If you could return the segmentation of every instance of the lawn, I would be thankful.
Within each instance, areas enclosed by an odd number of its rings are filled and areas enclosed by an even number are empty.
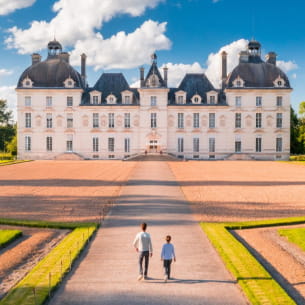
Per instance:
[[[18,230],[0,230],[0,248],[4,247],[22,235],[22,232]]]
[[[305,223],[305,217],[278,219],[273,220],[232,223],[201,223],[202,228],[217,251],[228,269],[234,277],[242,289],[252,305],[265,304],[271,304],[276,305],[281,304],[296,304],[279,284],[274,280],[270,274],[256,259],[243,244],[238,241],[229,231],[233,230],[266,227],[284,225],[291,225]],[[304,229],[300,229],[296,234],[299,242],[301,242],[301,236],[304,235]],[[281,230],[291,235],[290,230]],[[305,246],[304,240],[302,245]]]
[[[280,235],[285,237],[289,240],[288,241],[295,244],[299,247],[304,251],[305,251],[305,228],[295,228],[291,229],[279,229],[278,231]]]
[[[8,224],[21,226],[57,228],[62,229],[72,229],[71,233],[68,235],[39,262],[16,286],[12,288],[6,296],[0,301],[0,305],[41,305],[48,299],[52,292],[60,283],[67,272],[71,270],[72,264],[79,255],[86,245],[90,238],[98,228],[98,225],[94,223],[60,223],[41,221],[11,220],[13,219],[1,219],[0,224]]]

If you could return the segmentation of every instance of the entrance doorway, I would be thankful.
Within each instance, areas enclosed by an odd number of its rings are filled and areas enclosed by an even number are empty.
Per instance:
[[[150,140],[149,143],[149,152],[152,153],[156,153],[158,149],[158,141],[156,140]]]

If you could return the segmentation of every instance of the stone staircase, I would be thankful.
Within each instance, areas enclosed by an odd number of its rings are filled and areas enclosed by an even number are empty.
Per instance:
[[[126,161],[166,161],[164,162],[171,161],[182,161],[184,160],[175,157],[175,156],[167,154],[151,153],[147,153],[149,154],[141,154],[134,156],[123,160]]]

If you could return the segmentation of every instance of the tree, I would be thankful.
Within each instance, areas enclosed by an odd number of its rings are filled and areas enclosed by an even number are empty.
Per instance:
[[[300,143],[301,149],[301,153],[305,154],[305,101],[304,101],[300,103],[299,108],[299,115],[300,113],[299,123],[298,141]]]
[[[10,142],[6,142],[5,147],[6,147],[6,151],[12,155],[12,156],[16,156],[17,154],[17,137],[15,134],[14,136]]]
[[[9,125],[10,120],[12,120],[12,111],[7,110],[7,101],[5,100],[0,99],[0,125]]]
[[[292,154],[299,154],[303,153],[303,146],[299,139],[300,133],[300,124],[299,119],[296,113],[292,107],[289,109],[291,110],[290,113],[291,118],[290,123],[291,124],[290,129],[290,150]]]

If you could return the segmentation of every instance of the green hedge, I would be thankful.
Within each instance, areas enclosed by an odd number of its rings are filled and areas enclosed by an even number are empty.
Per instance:
[[[266,304],[277,305],[291,305],[296,304],[285,291],[272,277],[269,273],[255,258],[242,243],[241,243],[231,234],[229,230],[234,230],[273,226],[298,224],[305,223],[305,217],[297,217],[293,218],[281,219],[262,221],[258,221],[234,223],[201,223],[201,226],[211,242],[216,249],[223,260],[227,268],[237,281],[252,305]]]
[[[292,161],[305,161],[305,155],[293,155],[295,156],[290,156],[289,160]]]
[[[18,230],[0,230],[0,248],[2,248],[4,247],[15,240],[19,237],[22,236],[22,232]]]
[[[65,275],[70,269],[72,264],[84,248],[87,242],[97,229],[98,225],[94,223],[69,223],[38,221],[27,221],[7,219],[0,219],[0,223],[5,224],[48,228],[73,229],[73,231],[69,234],[28,273],[16,286],[12,288],[6,296],[0,301],[0,305],[41,305],[48,299],[49,295],[60,283]]]

